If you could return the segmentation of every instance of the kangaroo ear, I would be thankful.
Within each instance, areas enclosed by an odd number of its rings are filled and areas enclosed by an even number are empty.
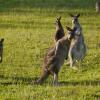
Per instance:
[[[69,31],[73,31],[70,27],[66,26],[66,29]]]
[[[61,20],[61,16],[60,16],[56,18],[58,19],[56,20]]]
[[[74,15],[69,13],[70,16],[73,17],[74,17]]]
[[[77,14],[77,18],[81,15],[79,14],[81,13]]]

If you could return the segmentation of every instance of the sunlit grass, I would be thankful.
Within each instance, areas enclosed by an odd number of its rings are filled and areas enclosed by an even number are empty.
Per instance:
[[[45,99],[47,100],[51,99],[60,100],[66,100],[66,98],[68,98],[67,100],[94,100],[100,98],[100,42],[100,33],[99,35],[100,28],[99,23],[100,25],[100,14],[96,14],[95,12],[94,5],[95,0],[86,0],[88,1],[82,0],[67,0],[67,3],[65,4],[66,0],[24,0],[9,0],[8,2],[1,0],[0,13],[0,37],[5,39],[4,42],[4,54],[3,61],[0,65],[0,99],[3,100],[8,99],[13,100],[11,99],[18,100],[41,100]],[[47,48],[48,48],[54,45],[55,24],[55,20],[57,16],[61,16],[62,18],[62,23],[65,31],[66,33],[65,25],[71,26],[71,18],[68,13],[78,13],[79,11],[81,15],[79,19],[82,26],[83,27],[83,31],[88,49],[87,55],[85,59],[84,59],[81,68],[78,63],[76,67],[79,67],[79,71],[74,71],[64,64],[59,74],[59,81],[61,85],[62,86],[54,87],[52,85],[52,77],[51,77],[41,86],[34,85],[33,86],[32,81],[38,77],[39,77],[41,70],[43,58]],[[87,10],[87,5],[89,5],[89,7]],[[50,2],[49,4],[47,3]]]

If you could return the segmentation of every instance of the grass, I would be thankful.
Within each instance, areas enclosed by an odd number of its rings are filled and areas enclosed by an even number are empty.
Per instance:
[[[100,98],[100,44],[100,40],[99,42],[100,36],[100,25],[99,27],[100,21],[100,14],[97,14],[94,9],[95,5],[95,0],[86,0],[88,1],[82,0],[0,0],[0,37],[5,39],[4,42],[4,54],[3,61],[0,65],[0,100],[56,100],[99,100]],[[87,56],[85,58],[81,66],[78,71],[74,71],[64,64],[59,74],[59,81],[61,85],[57,87],[52,86],[52,77],[48,77],[50,78],[42,85],[34,85],[33,86],[32,81],[39,77],[44,54],[47,48],[52,46],[54,42],[55,25],[54,24],[55,20],[58,15],[62,16],[62,23],[66,32],[65,25],[71,26],[71,19],[68,13],[78,13],[78,11],[81,15],[79,19],[82,26],[84,35],[88,50]],[[77,67],[79,67],[79,64],[77,64]]]

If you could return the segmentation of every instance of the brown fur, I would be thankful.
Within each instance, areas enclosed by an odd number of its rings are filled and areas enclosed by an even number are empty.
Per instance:
[[[35,83],[40,84],[45,80],[47,79],[50,74],[54,76],[54,84],[57,84],[58,80],[58,74],[60,69],[63,64],[66,57],[67,55],[68,57],[68,53],[70,45],[71,39],[73,38],[74,34],[73,34],[75,30],[73,29],[72,31],[71,29],[68,36],[65,36],[59,40],[57,42],[54,47],[50,49],[48,53],[46,53],[44,60],[43,68],[42,69],[42,73],[40,77]]]
[[[61,17],[58,17],[56,20],[56,29],[55,38],[55,42],[56,42],[60,39],[65,35],[64,32],[64,30],[60,21],[61,19]]]
[[[56,23],[56,29],[55,36],[55,40],[56,42],[60,39],[65,35],[64,32],[61,22],[60,23],[61,17],[57,17],[56,20],[55,25]],[[53,47],[50,48],[49,47],[44,57],[44,62],[46,63],[49,57],[52,57],[50,56],[54,55],[55,48]]]

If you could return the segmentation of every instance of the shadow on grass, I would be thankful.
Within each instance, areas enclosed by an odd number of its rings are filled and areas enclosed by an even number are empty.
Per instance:
[[[22,84],[29,85],[34,85],[34,83],[33,82],[39,78],[35,77],[31,78],[27,77],[29,78],[23,77],[6,77],[2,75],[0,75],[0,80],[3,80],[1,81],[0,81],[0,85],[5,85],[3,86],[12,85]],[[83,86],[100,86],[100,80],[84,80],[82,81],[61,81],[59,82],[59,86],[80,86],[78,85]],[[45,86],[47,84],[49,84],[49,82],[47,83],[48,82],[44,82]],[[52,84],[50,81],[51,84],[49,85],[53,85]]]
[[[71,85],[72,86],[79,86],[77,85],[86,86],[99,86],[100,84],[100,80],[84,80],[82,81],[62,81],[58,83],[62,86],[64,85],[69,86]]]
[[[28,84],[33,85],[33,83],[36,79],[37,81],[37,77],[29,78],[30,77],[25,78],[27,77],[6,77],[2,75],[0,75],[0,80],[3,80],[1,81],[0,81],[0,85],[6,85],[4,86],[11,85],[24,84]]]

